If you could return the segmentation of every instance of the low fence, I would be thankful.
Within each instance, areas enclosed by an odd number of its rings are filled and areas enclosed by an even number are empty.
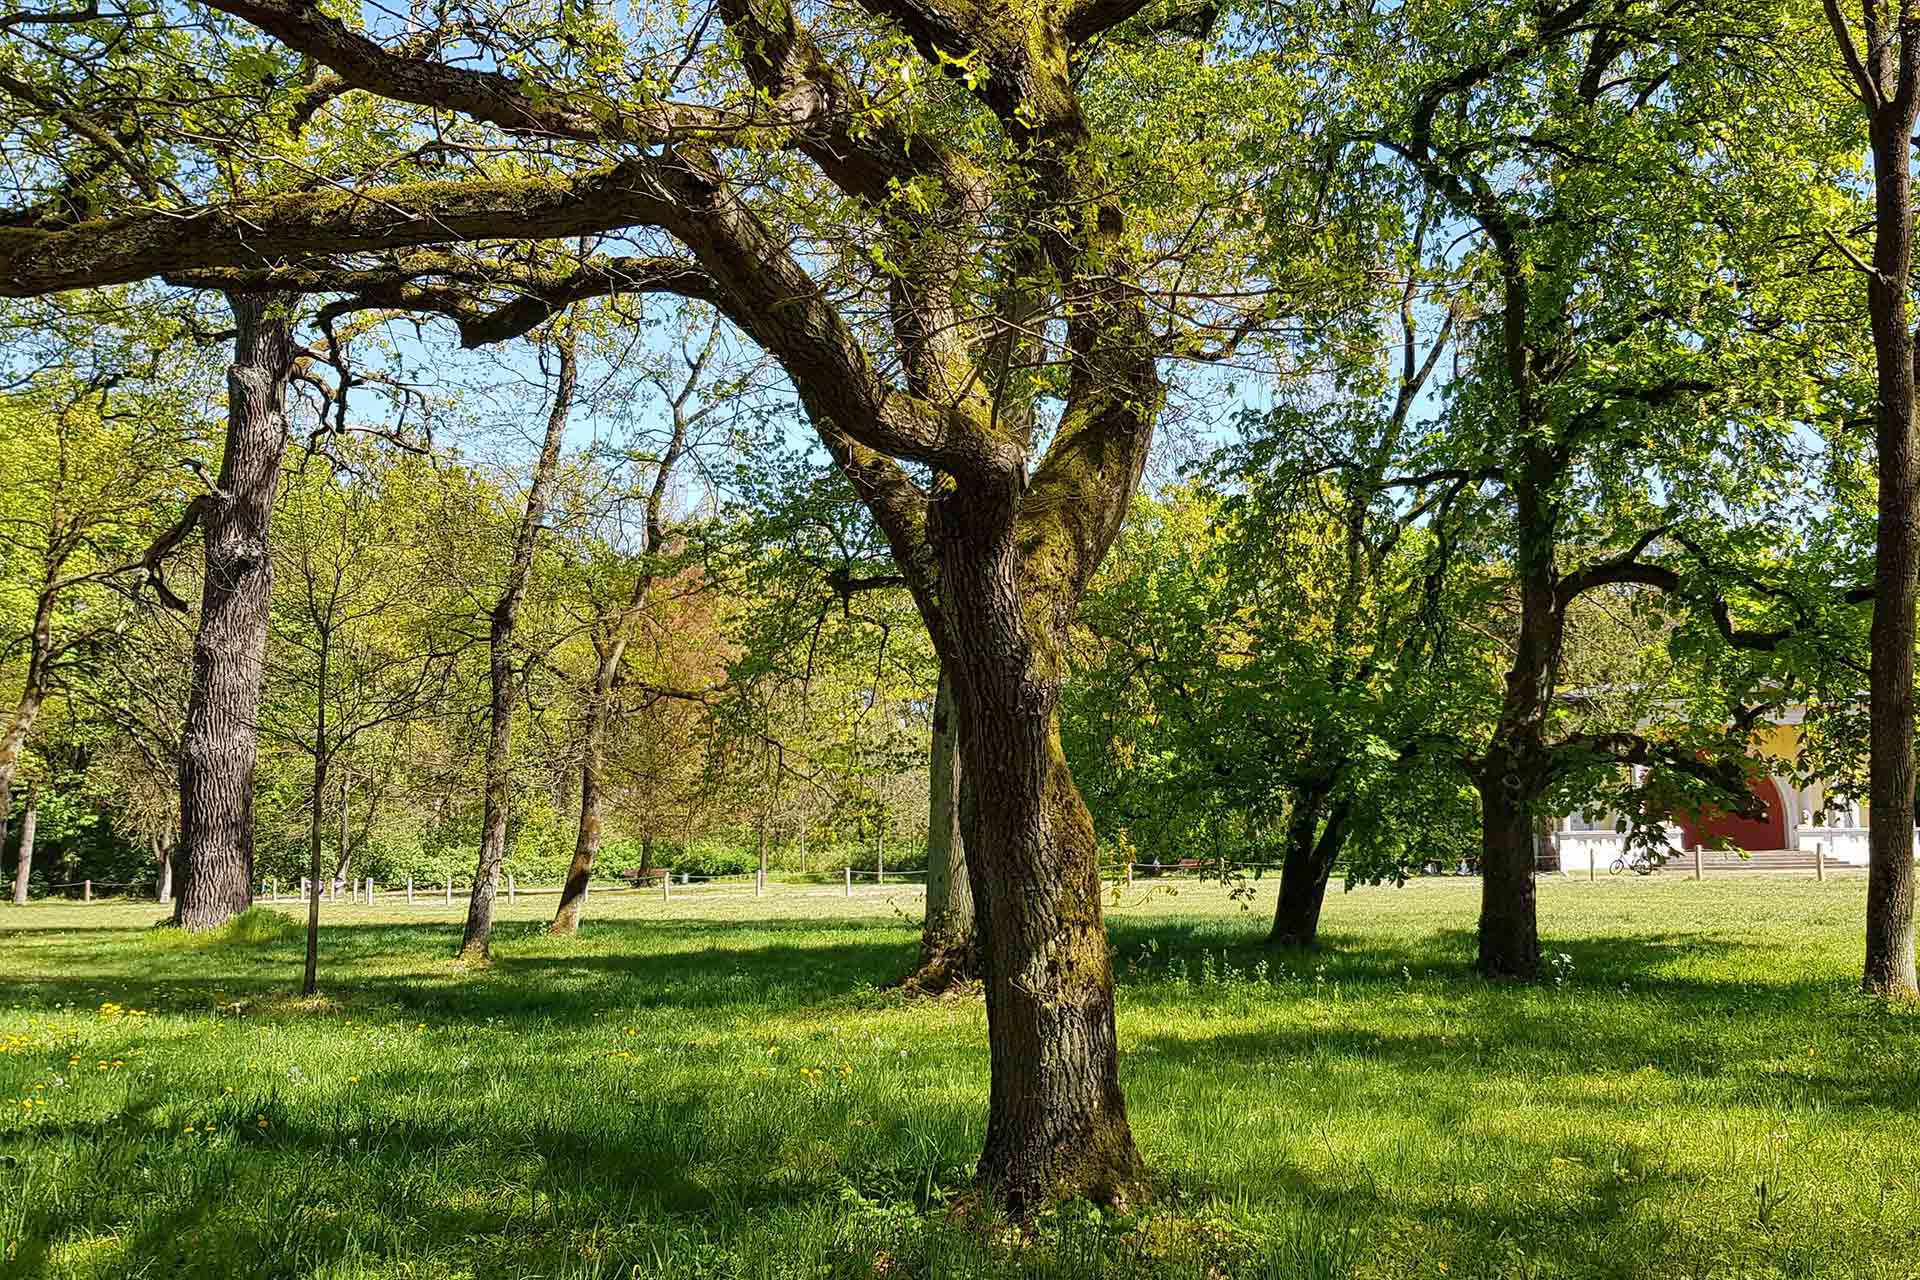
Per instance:
[[[839,883],[829,880],[776,880],[763,873],[706,876],[689,873],[666,873],[642,883],[589,881],[583,896],[588,900],[610,896],[653,896],[668,902],[684,896],[766,896],[773,891],[852,897],[878,890],[924,887],[925,871],[877,871],[846,867]],[[448,906],[471,897],[472,884],[459,885],[450,880],[419,882],[410,877],[403,882],[381,886],[369,877],[321,886],[322,903],[341,901],[370,905],[380,902]],[[511,873],[504,875],[496,894],[512,904],[520,897],[560,896],[565,890],[565,884],[520,885]],[[305,879],[282,888],[276,879],[267,881],[260,896],[267,902],[308,902],[309,882]]]

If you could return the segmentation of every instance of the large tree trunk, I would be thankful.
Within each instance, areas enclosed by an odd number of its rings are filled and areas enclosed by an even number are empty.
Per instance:
[[[908,990],[936,994],[979,977],[979,957],[973,893],[968,874],[963,831],[963,775],[957,751],[958,735],[950,683],[943,671],[938,684],[934,710],[929,769],[930,782],[926,904],[921,949],[916,969],[901,984]]]
[[[1478,971],[1486,977],[1532,980],[1538,976],[1540,959],[1533,838],[1535,821],[1532,806],[1537,796],[1525,782],[1526,774],[1508,753],[1491,751],[1475,781],[1482,802],[1482,903],[1478,931]]]
[[[25,905],[28,899],[28,889],[37,830],[37,784],[29,783],[21,827],[19,848],[13,892],[14,905]]]
[[[1349,811],[1344,803],[1335,803],[1328,812],[1324,787],[1304,788],[1290,821],[1273,927],[1268,940],[1270,945],[1289,947],[1311,947],[1317,940],[1318,927],[1332,870],[1344,840]],[[1321,827],[1322,812],[1327,816]]]
[[[989,1115],[977,1180],[1016,1214],[1074,1195],[1119,1205],[1147,1196],[1145,1167],[1132,1139],[1119,1079],[1113,985],[1094,829],[1061,750],[1056,712],[1071,585],[1046,580],[1046,563],[1015,568],[1032,547],[1016,547],[1009,521],[1004,541],[993,535],[995,512],[984,501],[971,513],[982,525],[942,538],[942,665],[951,682],[966,786],[978,802],[962,805],[966,866],[977,912],[991,1060]]]
[[[234,362],[228,370],[229,415],[225,450],[216,491],[203,516],[205,568],[200,620],[193,651],[193,678],[180,758],[181,831],[175,923],[190,929],[214,928],[250,906],[253,871],[253,809],[258,717],[272,580],[270,524],[287,437],[286,394],[293,361],[292,324],[283,298],[230,293],[237,329]]]
[[[994,801],[968,806],[967,865],[976,904],[983,908],[982,953],[992,1068],[987,1131],[977,1176],[1016,1214],[1065,1196],[1081,1195],[1105,1203],[1132,1203],[1145,1191],[1145,1168],[1132,1140],[1119,1080],[1113,990],[1093,827],[1060,749],[1051,698],[1038,708],[1023,696],[1025,680],[1008,672],[956,675],[961,712],[965,768],[972,772],[977,793]]]
[[[560,362],[558,383],[540,454],[536,460],[503,591],[491,615],[489,636],[490,734],[486,757],[482,840],[459,954],[466,959],[484,959],[489,953],[495,899],[506,852],[510,802],[513,705],[513,638],[518,616],[530,579],[537,534],[547,508],[547,495],[559,456],[576,384],[575,341],[569,329],[559,339]]]
[[[1910,157],[1913,111],[1875,111],[1871,128],[1875,175],[1876,232],[1869,302],[1878,374],[1877,449],[1879,482],[1874,611],[1871,630],[1870,713],[1870,820],[1864,989],[1875,994],[1911,997],[1917,994],[1914,929],[1914,678],[1916,575],[1920,559],[1920,457],[1916,457],[1914,343],[1907,297],[1913,234]]]
[[[1485,977],[1531,981],[1538,977],[1540,950],[1537,919],[1534,842],[1535,815],[1548,783],[1547,727],[1560,666],[1565,624],[1556,561],[1558,519],[1550,489],[1564,471],[1564,455],[1531,445],[1523,474],[1514,485],[1520,627],[1506,681],[1501,715],[1475,781],[1482,807],[1482,908],[1479,921],[1477,970]]]

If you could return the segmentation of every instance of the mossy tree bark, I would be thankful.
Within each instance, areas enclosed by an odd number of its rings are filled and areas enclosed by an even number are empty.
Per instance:
[[[577,385],[576,338],[571,328],[563,327],[557,336],[558,366],[556,388],[540,451],[537,456],[501,592],[489,617],[489,737],[485,760],[482,835],[459,956],[480,961],[489,955],[494,903],[507,850],[512,791],[511,765],[514,711],[514,634],[531,576],[536,539],[547,510],[548,494],[557,465]]]
[[[909,990],[935,995],[979,977],[979,961],[974,899],[967,864],[963,829],[964,781],[959,756],[959,733],[950,682],[943,671],[938,683],[932,722],[932,741],[929,759],[929,818],[926,903],[920,954],[915,968],[901,984]]]
[[[270,525],[287,438],[287,393],[294,360],[292,321],[283,298],[233,292],[227,296],[236,322],[235,356],[228,372],[229,411],[225,450],[215,491],[201,508],[205,564],[200,620],[193,648],[193,676],[180,759],[181,833],[174,922],[188,929],[214,928],[251,905],[254,843],[253,802],[258,720],[273,574],[269,545]]]
[[[1482,903],[1479,925],[1477,968],[1484,977],[1531,981],[1538,977],[1540,957],[1533,844],[1536,814],[1552,776],[1547,731],[1564,644],[1566,603],[1555,562],[1560,516],[1549,493],[1566,471],[1566,453],[1554,447],[1525,446],[1525,459],[1512,476],[1517,548],[1516,568],[1520,613],[1519,627],[1507,675],[1501,715],[1475,778],[1482,809]]]

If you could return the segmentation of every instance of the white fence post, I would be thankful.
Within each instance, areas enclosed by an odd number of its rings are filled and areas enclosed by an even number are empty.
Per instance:
[[[406,887],[407,901],[409,906],[413,905],[414,901],[414,880],[410,873],[406,879]]]
[[[1824,843],[1817,841],[1815,850],[1816,856],[1816,879],[1824,882],[1825,874]]]
[[[509,901],[511,905],[516,899],[516,879],[510,871],[507,875]]]
[[[92,901],[92,883],[90,879],[83,882],[83,901]]]
[[[444,882],[444,896],[445,904],[450,906],[452,903],[452,894],[451,881],[450,876]]]

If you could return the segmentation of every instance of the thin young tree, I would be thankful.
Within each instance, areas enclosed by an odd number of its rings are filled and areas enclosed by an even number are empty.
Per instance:
[[[336,441],[333,452],[309,454],[285,486],[274,552],[278,565],[270,662],[272,683],[281,696],[268,699],[262,709],[262,730],[305,755],[310,766],[308,797],[308,916],[302,995],[317,990],[320,906],[325,885],[334,879],[322,875],[329,804],[337,794],[342,863],[348,850],[347,777],[332,781],[365,737],[404,727],[435,705],[445,692],[452,650],[436,637],[436,594],[425,566],[410,550],[424,543],[410,467],[371,448],[348,452]]]
[[[622,679],[633,634],[651,600],[670,537],[670,503],[679,470],[702,423],[724,408],[725,398],[707,394],[711,363],[720,347],[723,327],[715,320],[699,348],[681,347],[683,377],[676,384],[662,376],[649,378],[664,400],[668,421],[667,437],[657,454],[646,459],[653,472],[644,482],[639,541],[632,549],[632,568],[620,599],[607,601],[598,591],[591,592],[588,634],[595,660],[582,716],[579,806],[575,845],[550,932],[562,936],[577,933],[602,835],[608,733],[616,711],[616,688]]]
[[[548,512],[548,498],[559,462],[578,382],[577,334],[570,320],[563,320],[554,330],[551,342],[553,389],[543,437],[533,462],[504,577],[488,617],[489,695],[481,840],[459,953],[469,960],[485,960],[490,952],[495,898],[507,853],[508,822],[512,801],[512,760],[516,681],[515,632],[533,573],[536,542]]]

